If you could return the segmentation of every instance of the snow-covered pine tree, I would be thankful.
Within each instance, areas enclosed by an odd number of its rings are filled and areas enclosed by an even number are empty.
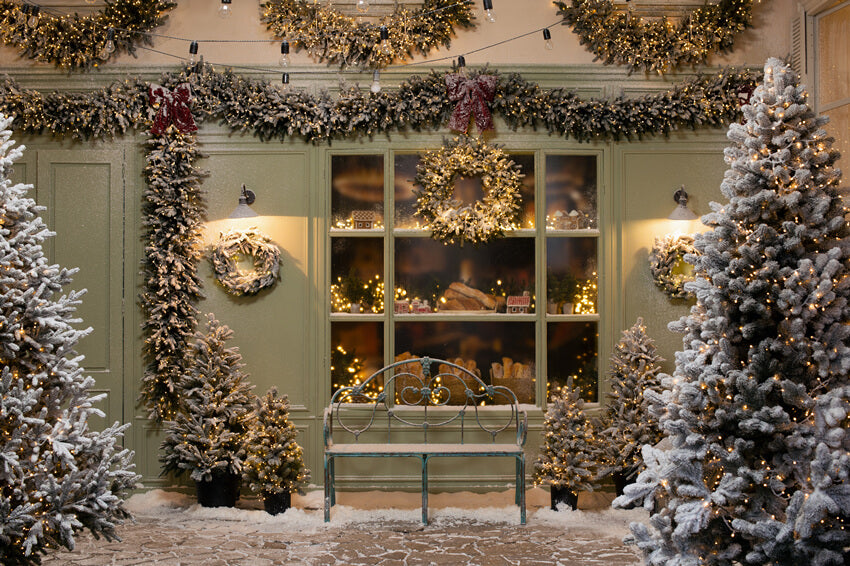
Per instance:
[[[99,433],[88,429],[91,415],[105,416],[94,404],[103,396],[89,394],[96,382],[84,374],[74,347],[90,330],[76,330],[72,325],[81,322],[72,316],[83,292],[59,294],[77,270],[49,264],[41,244],[52,235],[38,214],[44,209],[25,196],[32,185],[13,184],[9,178],[13,163],[22,156],[23,147],[15,147],[10,133],[12,118],[0,117],[0,293],[0,490],[0,563],[6,566],[39,563],[47,548],[74,547],[74,534],[84,529],[108,539],[116,539],[115,526],[130,515],[124,507],[123,496],[140,478],[133,470],[132,453],[121,448],[121,438],[127,426],[116,424]]]
[[[581,490],[593,491],[598,485],[595,479],[596,471],[594,430],[584,411],[580,390],[570,380],[553,395],[543,423],[543,440],[538,457],[534,464],[533,478],[535,485],[547,485],[577,494]]]
[[[296,441],[297,429],[289,419],[289,401],[286,395],[278,397],[276,388],[271,388],[264,398],[256,400],[256,422],[249,435],[246,448],[247,455],[243,466],[245,479],[249,482],[250,489],[265,499],[271,496],[284,493],[289,494],[303,487],[310,480],[310,470],[306,468],[303,458],[302,449]]]
[[[642,318],[638,318],[635,324],[629,329],[625,330],[610,359],[609,380],[611,388],[602,418],[597,446],[600,453],[597,459],[600,464],[600,476],[610,473],[621,474],[628,478],[632,478],[643,464],[641,449],[643,445],[655,445],[663,436],[658,421],[647,409],[648,403],[643,394],[648,391],[661,392],[661,384],[658,374],[661,369],[660,364],[663,360],[657,353],[655,343],[648,335]]]
[[[148,410],[150,418],[156,421],[173,420],[180,409],[180,392],[179,383],[187,368],[186,352],[197,327],[197,305],[202,295],[200,279],[197,272],[202,252],[199,244],[206,207],[200,187],[201,172],[193,165],[200,156],[193,134],[182,134],[171,125],[163,135],[150,139],[145,172],[147,187],[144,194],[145,257],[141,268],[146,285],[139,299],[145,319],[143,326],[145,334],[144,354],[146,366],[141,389],[140,399]]]
[[[163,452],[160,457],[164,472],[172,472],[178,475],[188,472],[191,478],[197,482],[209,482],[216,476],[232,475],[241,477],[247,438],[255,418],[253,409],[255,397],[252,393],[253,388],[242,371],[241,355],[236,347],[226,348],[226,342],[233,337],[233,331],[218,321],[213,314],[207,314],[207,333],[197,332],[195,342],[187,359],[188,370],[180,385],[184,408],[173,421],[166,422],[166,436],[161,445]]]
[[[651,527],[635,523],[632,533],[650,565],[846,564],[849,539],[845,526],[849,511],[847,430],[850,315],[848,265],[850,234],[838,188],[840,172],[832,167],[838,155],[822,126],[827,122],[810,111],[797,75],[778,59],[767,60],[763,81],[743,109],[745,123],[730,125],[725,160],[730,165],[720,188],[729,203],[712,205],[713,212],[702,218],[712,230],[696,236],[695,281],[688,287],[696,293],[696,306],[672,328],[685,333],[683,351],[677,353],[674,376],[663,376],[665,412],[660,421],[673,446],[668,452],[644,448],[647,469],[614,505],[643,500],[648,509],[656,498],[662,504],[650,518]]]

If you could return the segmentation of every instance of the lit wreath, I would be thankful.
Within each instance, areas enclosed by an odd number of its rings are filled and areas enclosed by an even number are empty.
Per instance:
[[[752,26],[752,0],[721,0],[715,4],[703,5],[681,19],[676,26],[666,18],[655,20],[645,20],[630,13],[616,10],[612,0],[572,0],[554,2],[563,18],[562,24],[570,26],[579,37],[580,43],[606,64],[626,65],[630,72],[638,69],[661,72],[683,65],[694,65],[703,63],[712,53],[732,51],[736,34]]]
[[[357,19],[339,12],[321,3],[300,0],[270,0],[261,4],[263,12],[260,19],[276,37],[302,47],[312,56],[323,62],[334,63],[344,67],[359,66],[373,68],[385,67],[394,61],[409,59],[416,51],[427,56],[434,47],[449,45],[456,26],[467,28],[475,28],[470,0],[425,0],[420,9],[412,11],[400,7],[393,13],[380,18],[376,23],[359,23]],[[386,39],[381,39],[381,26],[386,27]]]
[[[489,145],[482,139],[463,135],[447,142],[438,150],[426,152],[417,166],[417,173],[413,181],[422,188],[416,191],[417,207],[415,214],[424,218],[432,232],[433,238],[447,244],[457,241],[479,243],[501,235],[515,228],[514,221],[521,203],[520,189],[522,176],[520,169],[500,148]],[[453,198],[455,180],[459,177],[481,177],[482,186],[485,196],[471,205],[464,204]]]
[[[252,295],[275,284],[279,276],[280,250],[270,239],[254,228],[242,231],[234,229],[222,234],[217,242],[211,248],[210,258],[216,279],[229,293],[237,296]],[[237,268],[236,255],[253,256],[254,269],[250,271],[242,271]]]
[[[4,44],[16,47],[22,56],[42,62],[48,62],[67,69],[89,69],[122,52],[134,54],[136,42],[152,44],[151,37],[144,33],[162,24],[165,20],[165,13],[173,8],[177,3],[166,0],[109,0],[98,12],[85,16],[74,14],[59,16],[43,11],[35,4],[2,0],[0,4],[0,39]],[[112,51],[104,51],[111,27],[114,47]]]
[[[686,254],[698,254],[694,244],[694,236],[686,235],[668,235],[663,238],[658,237],[649,255],[650,271],[654,281],[669,297],[676,299],[691,297],[691,293],[685,290],[684,283],[694,280],[693,276],[682,274],[674,274],[673,270],[677,264],[683,261]]]

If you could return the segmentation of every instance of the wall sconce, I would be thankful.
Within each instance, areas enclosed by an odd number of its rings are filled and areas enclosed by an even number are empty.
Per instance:
[[[255,193],[247,189],[245,184],[242,184],[240,197],[239,198],[237,207],[232,212],[229,216],[230,219],[247,218],[260,216],[255,211],[251,209],[249,205],[253,204],[255,200]]]
[[[696,219],[699,217],[687,207],[688,195],[684,188],[683,184],[679,189],[675,191],[673,198],[677,205],[668,217],[668,219],[673,220],[691,221]]]

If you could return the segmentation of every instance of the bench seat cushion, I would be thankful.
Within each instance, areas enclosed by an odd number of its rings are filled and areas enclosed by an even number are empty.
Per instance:
[[[430,444],[402,444],[380,443],[351,443],[349,444],[334,444],[324,449],[326,454],[336,456],[375,455],[398,456],[443,455],[471,456],[494,455],[516,455],[524,453],[522,447],[516,444],[495,444],[491,443],[461,444],[438,443]]]

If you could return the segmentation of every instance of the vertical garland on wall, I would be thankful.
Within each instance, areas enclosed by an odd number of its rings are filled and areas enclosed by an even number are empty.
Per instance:
[[[159,422],[173,419],[179,407],[179,382],[185,372],[186,354],[197,324],[197,305],[202,296],[201,283],[197,271],[201,256],[201,227],[206,210],[200,179],[203,173],[193,165],[200,156],[194,134],[182,134],[172,125],[163,134],[149,140],[145,171],[147,184],[143,202],[145,257],[142,263],[144,289],[140,297],[144,318],[143,329],[145,334],[144,355],[146,365],[140,398],[149,412],[149,418]]]

